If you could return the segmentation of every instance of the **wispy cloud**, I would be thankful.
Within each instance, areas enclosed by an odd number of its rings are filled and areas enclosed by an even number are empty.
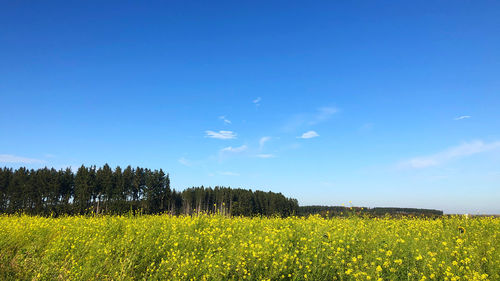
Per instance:
[[[461,120],[470,118],[472,117],[468,115],[465,115],[461,116],[454,118],[454,120]]]
[[[260,98],[262,97],[258,97],[252,101],[256,106],[259,106],[262,99]]]
[[[189,166],[193,166],[192,165],[191,161],[190,161],[183,157],[182,156],[179,160],[178,158],[178,162],[183,165],[186,166],[191,167]]]
[[[226,131],[222,130],[218,132],[207,130],[206,132],[205,130],[206,136],[206,137],[218,139],[235,139],[237,135],[237,134],[231,131]]]
[[[297,129],[318,124],[324,122],[328,120],[335,114],[340,111],[335,107],[319,107],[316,111],[309,113],[296,114],[290,117],[289,119],[283,127],[283,130],[289,132],[297,130]]]
[[[319,108],[313,118],[314,119],[310,121],[309,124],[312,125],[322,122],[329,119],[332,115],[338,112],[338,109],[334,107],[322,107],[320,108]]]
[[[238,173],[226,171],[222,172],[218,172],[218,174],[225,176],[240,176],[240,174]]]
[[[257,154],[256,157],[261,158],[266,158],[264,159],[268,158],[272,158],[277,157],[273,154]]]
[[[222,121],[226,124],[232,124],[232,122],[225,117],[227,116],[219,116],[219,119],[224,120]]]
[[[234,148],[230,146],[228,147],[226,147],[220,150],[221,152],[225,152],[238,153],[245,151],[248,149],[247,145],[243,145],[239,147],[234,147]]]
[[[319,134],[316,132],[312,130],[307,132],[306,132],[301,135],[302,136],[296,137],[299,138],[304,139],[308,139],[316,137],[319,137]]]
[[[0,154],[0,163],[10,163],[29,164],[39,164],[46,163],[46,161],[38,159],[32,158],[23,157],[9,154]]]
[[[484,143],[483,141],[477,140],[449,148],[441,152],[426,156],[416,157],[403,162],[399,164],[400,167],[415,168],[424,168],[433,166],[437,166],[456,159],[476,154],[494,150],[496,149],[500,149],[500,141],[488,143]]]
[[[271,140],[271,137],[267,136],[263,136],[265,137],[261,137],[259,141],[259,148],[261,149],[263,148],[265,143],[270,140]]]

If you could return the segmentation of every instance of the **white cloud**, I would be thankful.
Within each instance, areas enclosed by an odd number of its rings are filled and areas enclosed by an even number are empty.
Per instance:
[[[336,107],[322,107],[317,109],[317,110],[313,112],[307,113],[296,114],[290,117],[282,129],[289,132],[292,131],[309,126],[318,124],[326,121],[339,111]]]
[[[271,137],[267,136],[265,136],[261,138],[260,137],[259,144],[260,149],[262,149],[265,143],[271,139]]]
[[[192,163],[190,161],[183,157],[182,156],[179,160],[178,158],[178,162],[183,165],[185,166],[189,166],[188,167],[192,165]]]
[[[252,101],[256,106],[259,106],[260,104],[261,99],[262,101],[261,97],[258,97]]]
[[[269,158],[273,158],[276,156],[272,154],[257,154],[256,157],[261,158],[266,158],[264,159]]]
[[[46,161],[38,159],[22,157],[14,155],[6,154],[0,154],[0,163],[12,163],[31,164],[41,164],[46,162]]]
[[[228,176],[240,176],[240,174],[238,173],[226,171],[224,172],[217,172],[221,175]]]
[[[316,137],[317,137],[320,135],[316,132],[311,130],[311,131],[306,132],[302,134],[302,136],[296,138],[308,139]]]
[[[218,132],[210,131],[212,130],[207,130],[206,132],[205,130],[206,136],[206,137],[218,139],[235,139],[237,135],[237,134],[231,131],[226,131],[222,130]]]
[[[222,121],[226,124],[232,124],[232,122],[225,117],[227,116],[219,116],[219,119],[224,120]]]
[[[338,109],[334,107],[322,107],[318,109],[316,114],[314,115],[313,120],[310,121],[309,124],[313,125],[324,121],[329,119],[332,115],[338,112]]]
[[[420,168],[424,168],[433,166],[437,166],[452,160],[463,157],[485,152],[493,150],[500,148],[500,141],[488,143],[479,140],[477,141],[473,141],[449,148],[441,152],[434,154],[426,156],[412,158],[399,164],[400,167]]]
[[[468,115],[465,115],[461,116],[454,118],[454,120],[461,120],[470,118],[472,117]]]
[[[224,152],[239,153],[247,150],[249,148],[245,145],[243,145],[239,147],[234,147],[234,148],[230,146],[225,148],[221,149],[221,152]]]

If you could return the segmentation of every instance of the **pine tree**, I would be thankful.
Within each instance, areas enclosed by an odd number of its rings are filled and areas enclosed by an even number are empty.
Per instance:
[[[124,186],[124,180],[122,172],[120,166],[117,166],[113,174],[113,186],[114,184],[113,193],[114,197],[113,204],[113,211],[116,212],[121,213],[125,211],[125,206],[126,194]]]
[[[4,169],[0,168],[0,212],[7,212],[8,202],[8,187],[13,173],[11,167],[10,169],[6,167]]]
[[[61,203],[60,212],[63,213],[71,213],[70,206],[69,207],[70,201],[70,200],[74,195],[74,175],[70,168],[66,168],[68,169],[59,171],[59,175],[60,189],[59,193],[61,198]]]
[[[82,165],[78,170],[76,174],[75,179],[74,194],[75,192],[74,201],[75,211],[80,214],[84,214],[90,206],[90,202],[92,195],[92,191],[89,183],[91,182],[90,176],[89,169]]]
[[[126,202],[128,201],[128,207],[131,211],[133,208],[133,190],[134,172],[131,166],[129,165],[123,172],[123,187],[124,197]]]

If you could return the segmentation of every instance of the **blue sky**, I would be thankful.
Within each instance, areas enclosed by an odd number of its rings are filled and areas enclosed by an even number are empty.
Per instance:
[[[8,1],[0,5],[0,166],[61,167],[86,165],[139,166],[165,170],[170,173],[173,187],[179,190],[192,186],[227,186],[276,191],[298,199],[300,204],[339,205],[350,201],[357,206],[387,206],[433,208],[462,213],[500,213],[500,3],[496,1],[324,1],[228,1],[224,2],[190,1],[58,1],[30,2]]]

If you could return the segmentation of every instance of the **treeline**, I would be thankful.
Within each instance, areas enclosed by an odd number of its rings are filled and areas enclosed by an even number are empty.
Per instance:
[[[46,168],[34,170],[23,167],[15,170],[11,168],[0,168],[0,213],[25,213],[33,215],[90,214],[123,214],[128,212],[149,214],[164,213],[176,214],[211,213],[220,213],[226,215],[242,215],[246,216],[259,215],[273,215],[288,216],[298,212],[298,203],[296,199],[287,198],[280,193],[267,192],[221,187],[210,188],[200,187],[193,187],[180,192],[171,189],[169,175],[162,170],[152,170],[138,167],[133,169],[130,165],[124,169],[117,167],[113,170],[107,163],[102,167],[91,166],[87,167],[82,165],[74,174],[71,169],[59,170]]]
[[[226,215],[240,216],[239,215],[247,216],[262,215],[266,216],[275,215],[279,215],[284,217],[296,214],[298,207],[298,200],[285,197],[283,194],[270,192],[256,191],[241,189],[235,189],[224,187],[206,188],[202,187],[192,188],[187,189],[182,192],[182,213],[202,212],[211,213],[220,213]]]
[[[398,216],[414,215],[425,216],[440,216],[444,213],[439,210],[407,208],[372,208],[333,206],[298,206],[298,201],[278,193],[219,187],[195,187],[180,191],[171,189],[169,175],[162,170],[152,170],[139,167],[133,169],[130,165],[124,169],[117,167],[113,170],[107,163],[103,167],[89,166],[81,166],[75,174],[71,169],[57,170],[53,168],[33,169],[21,168],[14,170],[10,168],[0,168],[0,213],[24,213],[33,215],[56,216],[64,214],[72,215],[79,214],[107,214],[142,213],[147,214],[168,213],[174,215],[200,213],[218,213],[231,216],[278,215],[283,217],[293,215],[305,216],[315,214],[319,214],[326,217],[345,216],[353,214],[375,216],[393,215]]]
[[[331,206],[300,206],[297,214],[303,216],[315,214],[319,214],[326,217],[341,216],[348,216],[354,214],[358,215],[379,216],[391,215],[392,216],[424,216],[431,217],[444,215],[442,210],[427,209],[409,208],[381,207],[369,208],[359,207]]]

